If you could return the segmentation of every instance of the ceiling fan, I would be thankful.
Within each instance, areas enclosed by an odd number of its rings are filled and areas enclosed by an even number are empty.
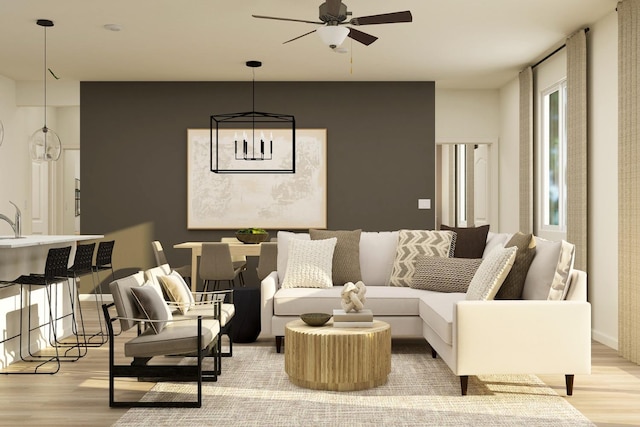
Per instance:
[[[321,27],[286,41],[283,44],[291,42],[313,33],[316,31],[324,43],[328,45],[331,49],[335,49],[348,37],[361,43],[367,46],[375,42],[378,38],[369,34],[350,27],[345,27],[345,25],[359,26],[365,25],[412,22],[412,15],[410,11],[396,12],[374,15],[352,18],[347,21],[347,17],[352,15],[352,12],[347,11],[347,5],[338,0],[327,0],[319,6],[319,21],[315,21],[258,15],[251,15],[256,18],[298,22],[322,25]]]

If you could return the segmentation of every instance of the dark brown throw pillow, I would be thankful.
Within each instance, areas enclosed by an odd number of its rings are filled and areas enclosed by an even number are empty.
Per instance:
[[[333,285],[343,285],[348,282],[356,282],[362,280],[360,267],[359,248],[361,229],[351,231],[343,230],[322,230],[310,229],[309,231],[311,240],[321,240],[336,237],[337,241],[333,255],[332,272]]]
[[[528,271],[536,252],[535,241],[531,234],[525,234],[518,232],[505,244],[505,247],[517,246],[517,252],[512,268],[495,297],[496,300],[501,299],[521,299],[525,281]]]
[[[486,225],[475,227],[464,228],[458,227],[450,227],[444,224],[439,227],[443,230],[449,230],[455,232],[457,236],[455,249],[453,257],[458,258],[472,258],[477,259],[483,257],[484,250],[486,245],[486,241],[490,226]]]

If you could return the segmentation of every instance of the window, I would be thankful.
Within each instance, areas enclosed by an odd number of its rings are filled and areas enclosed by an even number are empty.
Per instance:
[[[562,81],[542,93],[540,153],[541,170],[540,179],[541,188],[540,195],[540,225],[543,230],[566,232],[566,86],[566,81]]]

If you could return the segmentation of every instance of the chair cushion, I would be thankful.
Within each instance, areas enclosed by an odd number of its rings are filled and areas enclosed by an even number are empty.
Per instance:
[[[301,287],[310,288],[327,288],[333,286],[332,273],[333,254],[337,240],[335,237],[330,239],[310,241],[294,239],[290,242],[288,264],[282,287],[287,288]]]
[[[109,286],[114,302],[118,317],[125,318],[140,318],[141,314],[130,290],[133,287],[140,287],[144,282],[144,277],[143,272],[139,272],[132,275],[111,282]],[[121,330],[125,331],[136,325],[136,321],[120,319]]]
[[[198,316],[209,317],[215,316],[213,304],[196,304],[187,314],[186,312],[186,317],[192,317],[194,318]],[[221,307],[220,314],[220,325],[223,327],[227,325],[235,315],[235,308],[234,304],[228,303],[223,303]]]
[[[193,320],[169,322],[163,330],[158,334],[154,334],[151,328],[146,331],[142,334],[130,340],[124,344],[124,352],[126,357],[150,357],[171,354],[176,354],[176,355],[193,353],[197,347],[197,319],[191,319]],[[213,319],[202,319],[202,349],[207,348],[216,338],[220,331],[219,321]]]
[[[513,264],[517,251],[517,247],[503,248],[498,247],[493,250],[482,262],[470,283],[466,296],[466,300],[493,300],[500,287],[508,274]]]
[[[149,284],[158,294],[161,298],[165,299],[163,287],[160,282],[159,276],[164,276],[170,274],[171,270],[168,264],[163,264],[163,265],[149,269],[144,272],[145,279]],[[169,305],[165,304],[166,311],[167,311],[169,320],[172,319],[172,310]]]
[[[140,311],[150,322],[152,330],[157,334],[165,327],[166,321],[170,320],[166,308],[167,305],[164,299],[158,295],[157,291],[147,281],[143,286],[133,287],[130,290],[132,293]]]
[[[360,265],[360,257],[359,250],[360,246],[361,230],[355,230],[351,231],[345,230],[319,230],[309,229],[311,240],[318,240],[327,239],[335,237],[337,240],[333,255],[332,268],[332,279],[334,285],[343,285],[348,282],[357,282],[362,280]]]

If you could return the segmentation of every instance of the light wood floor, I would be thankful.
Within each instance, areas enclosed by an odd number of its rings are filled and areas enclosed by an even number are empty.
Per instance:
[[[108,408],[108,344],[101,347],[89,349],[87,356],[76,362],[63,364],[60,371],[54,375],[0,375],[0,426],[32,425],[60,426],[79,425],[107,426],[115,423],[127,410]],[[594,341],[592,348],[592,375],[576,375],[573,396],[565,398],[569,402],[598,426],[640,426],[640,367],[619,357],[616,351]],[[143,395],[154,384],[150,383],[127,382],[118,386],[126,391],[119,398],[136,399]],[[97,311],[94,304],[83,303],[87,329],[97,330]],[[543,380],[561,395],[565,395],[564,376],[539,376]],[[11,370],[20,369],[21,363],[10,365]],[[258,342],[263,345],[273,345],[270,341]]]

